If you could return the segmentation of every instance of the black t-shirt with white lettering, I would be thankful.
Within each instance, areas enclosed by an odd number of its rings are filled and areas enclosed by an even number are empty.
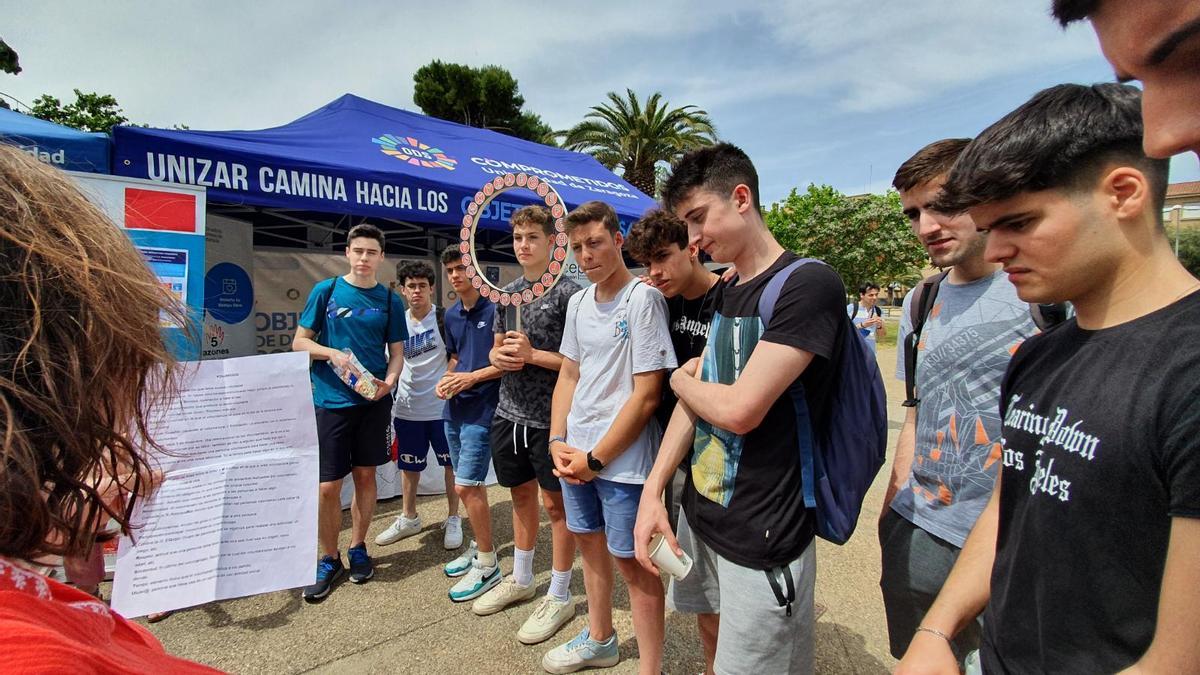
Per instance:
[[[747,434],[737,435],[698,419],[691,461],[682,501],[689,524],[698,537],[724,558],[744,567],[765,570],[788,564],[804,552],[814,537],[814,526],[803,501],[796,411],[787,391],[774,401],[761,423]],[[732,384],[741,374],[760,340],[811,352],[815,356],[799,378],[804,387],[809,413],[814,424],[828,423],[834,371],[845,336],[851,328],[845,312],[845,287],[836,272],[824,264],[810,263],[795,270],[784,285],[768,326],[758,316],[758,302],[771,277],[799,257],[789,252],[784,254],[766,271],[742,284],[719,282],[714,291],[717,297],[703,365],[704,381]]]
[[[716,299],[716,284],[704,294],[691,300],[678,295],[667,299],[669,330],[678,365],[683,366],[688,360],[701,356],[707,339]],[[664,386],[660,405],[656,410],[661,429],[665,430],[673,412],[677,399],[670,386]]]
[[[998,541],[981,656],[985,673],[1112,673],[1133,664],[1144,653],[1153,638],[1172,517],[1200,518],[1200,292],[1146,316],[1114,327],[1092,331],[1080,329],[1075,319],[1025,342],[1012,359],[1000,391],[1004,442]]]

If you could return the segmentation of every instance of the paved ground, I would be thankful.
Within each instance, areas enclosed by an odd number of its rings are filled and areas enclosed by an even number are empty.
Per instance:
[[[532,608],[528,603],[483,619],[472,614],[467,604],[457,605],[446,599],[449,582],[440,567],[456,554],[442,550],[439,525],[446,513],[446,502],[441,496],[420,498],[419,510],[427,526],[421,534],[388,547],[372,549],[378,567],[375,579],[362,587],[343,582],[323,604],[307,605],[296,590],[216,603],[177,613],[161,623],[149,625],[170,652],[237,673],[356,673],[541,673],[540,660],[545,650],[574,635],[586,625],[586,604],[579,602],[575,619],[546,644],[530,647],[519,644],[514,635]],[[816,600],[827,609],[816,624],[816,664],[821,673],[888,673],[895,663],[887,652],[886,631],[878,585],[879,551],[875,528],[884,486],[885,466],[865,506],[858,531],[847,545],[838,547],[819,540]],[[694,620],[668,611],[665,669],[669,673],[697,673],[704,669]],[[613,609],[621,646],[622,663],[609,672],[636,673],[637,657],[626,592],[618,577]],[[511,569],[511,504],[505,490],[495,487],[489,491],[503,571]],[[888,388],[892,446],[902,417],[902,385],[892,378],[895,350],[881,347],[880,360]],[[538,541],[535,566],[540,593],[549,583],[549,530],[545,527]],[[380,504],[370,534],[371,539],[391,522],[400,507],[398,499]],[[577,563],[571,590],[580,601],[584,597],[581,567]]]

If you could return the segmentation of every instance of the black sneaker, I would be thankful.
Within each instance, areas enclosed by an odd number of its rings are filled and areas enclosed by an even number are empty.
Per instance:
[[[365,542],[359,545],[348,549],[348,553],[350,572],[349,579],[352,583],[359,584],[363,584],[373,577],[374,573],[374,569],[372,561],[370,557],[367,553]]]
[[[323,599],[331,592],[333,583],[344,573],[345,569],[339,556],[325,556],[318,561],[315,584],[303,588],[302,597],[309,602],[315,602]]]

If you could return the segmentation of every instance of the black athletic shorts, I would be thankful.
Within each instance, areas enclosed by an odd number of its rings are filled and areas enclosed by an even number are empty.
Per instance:
[[[315,408],[320,461],[319,480],[323,482],[337,481],[350,473],[352,467],[371,467],[383,465],[390,461],[390,450],[387,446],[387,432],[391,419],[392,400],[388,396],[378,401],[340,408]]]
[[[553,463],[548,450],[549,430],[513,422],[495,414],[490,431],[490,442],[494,468],[498,482],[501,486],[512,488],[536,478],[542,489],[558,492],[562,489],[558,477],[553,474]]]

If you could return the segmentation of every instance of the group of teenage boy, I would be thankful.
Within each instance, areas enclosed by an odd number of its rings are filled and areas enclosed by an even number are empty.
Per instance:
[[[397,273],[407,307],[374,280],[385,242],[377,228],[358,225],[348,236],[351,273],[313,288],[295,342],[319,361],[344,362],[348,346],[371,373],[382,373],[375,401],[362,401],[319,362],[312,369],[321,451],[321,560],[306,599],[320,600],[344,571],[337,546],[342,478],[354,476],[349,580],[364,583],[374,573],[363,541],[374,508],[374,468],[388,461],[385,433],[392,418],[405,474],[403,513],[375,542],[384,546],[421,530],[413,495],[430,446],[445,470],[451,509],[444,536],[448,550],[463,545],[455,494],[467,509],[474,540],[444,571],[457,578],[448,595],[484,616],[536,597],[532,564],[541,503],[550,518],[553,553],[550,588],[517,634],[528,645],[548,640],[575,614],[569,587],[576,549],[581,553],[589,617],[583,632],[543,657],[548,673],[616,665],[619,653],[611,616],[614,561],[628,588],[641,673],[661,669],[665,606],[696,615],[708,673],[813,671],[814,522],[803,500],[797,439],[826,422],[844,345],[883,323],[847,304],[841,278],[825,265],[804,265],[789,273],[769,321],[760,318],[759,299],[771,279],[798,259],[779,245],[763,223],[756,170],[741,149],[723,143],[684,155],[664,185],[661,206],[622,232],[613,209],[599,201],[582,204],[564,219],[570,245],[591,286],[561,280],[523,312],[519,330],[510,307],[496,306],[472,286],[456,246],[441,261],[458,301],[443,313],[432,305],[433,268],[405,262]],[[974,138],[930,142],[899,167],[893,182],[914,232],[941,273],[920,284],[903,300],[896,374],[910,389],[878,527],[889,645],[902,673],[1011,672],[1196,672],[1200,651],[1200,380],[1185,375],[1200,371],[1200,283],[1175,260],[1162,225],[1169,155],[1200,146],[1200,10],[1194,3],[1057,0],[1054,11],[1063,24],[1089,17],[1121,79],[1141,79],[1144,92],[1124,84],[1062,85],[1044,90]],[[513,248],[523,273],[506,290],[529,289],[545,271],[555,230],[546,209],[526,206],[512,215]],[[513,498],[513,573],[500,575],[485,489],[489,464]],[[691,573],[664,588],[647,546],[656,534],[694,560]],[[680,469],[685,477],[677,524],[663,496]],[[799,382],[812,429],[801,428],[788,388]],[[1038,319],[1047,305],[1070,305],[1070,317],[1052,326]],[[641,279],[626,269],[623,250],[648,269]],[[701,254],[729,268],[723,277],[703,264]]]

